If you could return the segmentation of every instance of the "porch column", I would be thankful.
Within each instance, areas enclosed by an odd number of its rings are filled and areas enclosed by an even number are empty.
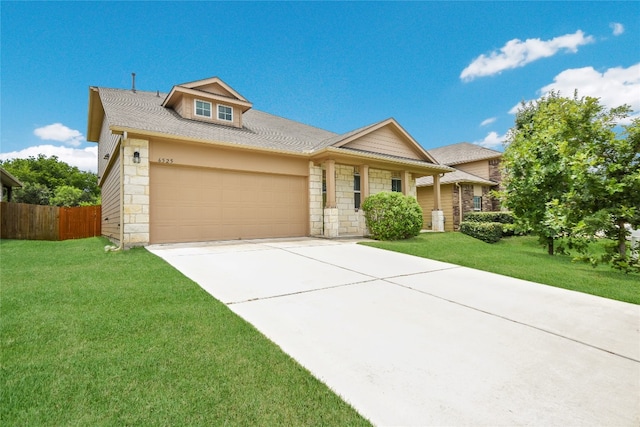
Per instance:
[[[335,160],[328,160],[325,162],[326,180],[326,203],[325,208],[336,208],[336,193],[335,170]]]
[[[402,185],[402,192],[404,196],[410,195],[410,173],[407,171],[402,171],[401,177]]]
[[[434,210],[440,210],[441,208],[441,201],[440,180],[440,176],[439,174],[435,174],[434,176],[433,174],[434,196]]]
[[[361,200],[363,201],[368,197],[370,192],[369,183],[369,166],[367,165],[362,165],[360,169],[361,177]]]
[[[440,174],[433,174],[434,194],[434,207],[432,213],[432,231],[437,232],[444,232],[444,222],[445,220],[443,211],[441,209],[441,202],[440,179]]]

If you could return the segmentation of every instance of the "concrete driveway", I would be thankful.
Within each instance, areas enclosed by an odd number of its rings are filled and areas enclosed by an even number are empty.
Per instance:
[[[367,247],[352,242],[311,239],[292,239],[153,246],[148,249],[174,266],[262,332],[376,425],[557,425],[640,426],[640,306],[615,301],[501,276],[463,267]]]

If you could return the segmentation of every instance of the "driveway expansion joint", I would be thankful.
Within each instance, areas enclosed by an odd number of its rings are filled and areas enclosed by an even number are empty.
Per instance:
[[[260,297],[237,301],[230,302],[226,302],[223,304],[230,305],[235,305],[259,301],[268,300],[291,296],[312,293],[327,290],[333,289],[374,282],[380,279],[370,279],[361,281],[343,284],[312,289],[282,294],[266,296],[267,297]]]
[[[407,289],[444,301],[466,308],[491,316],[498,318],[526,327],[545,333],[553,335],[600,351],[638,363],[640,363],[640,360],[585,342],[556,332],[516,320],[502,315],[485,310],[476,307],[443,297],[419,289],[393,282],[389,279],[381,279],[390,284]]]

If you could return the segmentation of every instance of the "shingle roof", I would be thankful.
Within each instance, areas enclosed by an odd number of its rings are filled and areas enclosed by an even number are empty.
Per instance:
[[[502,153],[498,151],[490,149],[466,142],[464,142],[428,150],[428,151],[439,163],[447,165],[453,165],[488,159],[500,157]]]
[[[206,140],[219,141],[235,144],[297,152],[308,152],[319,146],[324,141],[337,136],[337,134],[253,109],[243,113],[243,128],[236,128],[191,120],[180,117],[175,111],[161,106],[166,94],[153,92],[122,90],[123,89],[98,88],[108,124],[112,126],[135,129],[175,136]]]
[[[424,161],[332,146],[349,137],[381,123],[372,124],[341,135],[253,109],[243,112],[243,128],[238,128],[182,118],[179,114],[172,109],[163,107],[163,102],[167,95],[162,93],[105,88],[97,88],[108,126],[119,128],[150,132],[170,136],[266,149],[271,149],[297,153],[313,154],[329,149],[338,152],[352,152],[359,151],[364,156],[399,163],[425,167],[446,172],[452,169],[448,167]]]
[[[461,170],[455,170],[454,172],[446,173],[440,180],[441,186],[442,184],[461,183],[467,183],[492,186],[498,185],[498,183],[480,177]],[[416,179],[416,187],[430,186],[433,185],[433,180],[432,176],[425,176]]]

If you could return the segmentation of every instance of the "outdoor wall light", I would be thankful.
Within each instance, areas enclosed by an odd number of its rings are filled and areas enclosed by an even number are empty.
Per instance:
[[[136,163],[140,163],[140,153],[137,151],[136,150],[133,154],[133,162]]]

